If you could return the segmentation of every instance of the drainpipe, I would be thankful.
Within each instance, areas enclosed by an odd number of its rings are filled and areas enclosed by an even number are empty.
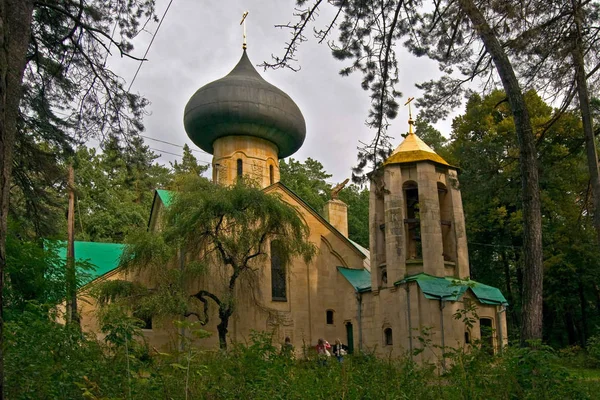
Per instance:
[[[444,319],[443,310],[445,307],[445,301],[442,296],[440,299],[440,311],[441,331],[441,335],[442,357],[442,367],[444,371],[446,370],[445,355],[445,340],[444,323]]]
[[[407,310],[409,341],[409,346],[411,361],[413,358],[413,351],[412,330],[411,305],[410,300],[410,283],[406,281],[406,287],[405,287],[407,298]]]
[[[358,291],[356,295],[357,301],[357,311],[358,333],[358,348],[360,353],[362,353],[362,341],[363,343],[362,336],[362,294]]]

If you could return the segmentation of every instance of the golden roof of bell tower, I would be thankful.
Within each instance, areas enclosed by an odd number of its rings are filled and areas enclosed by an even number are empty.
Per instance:
[[[447,162],[416,135],[413,130],[414,122],[410,108],[410,103],[414,98],[410,98],[405,105],[409,104],[409,131],[406,137],[384,162],[384,165],[395,164],[412,163],[422,161],[429,161],[446,166],[450,166]]]

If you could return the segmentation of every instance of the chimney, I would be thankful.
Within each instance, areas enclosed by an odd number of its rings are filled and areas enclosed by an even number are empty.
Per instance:
[[[329,201],[325,204],[323,212],[324,214],[324,218],[341,233],[346,237],[348,237],[348,224],[347,211],[348,207],[342,200],[334,199]]]

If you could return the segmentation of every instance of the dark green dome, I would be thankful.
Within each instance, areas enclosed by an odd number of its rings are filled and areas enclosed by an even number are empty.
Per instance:
[[[304,142],[306,131],[305,121],[299,108],[287,94],[263,79],[253,66],[245,51],[236,66],[227,76],[201,87],[191,98],[185,107],[184,124],[187,134],[194,143],[202,149],[212,154],[214,141],[219,138],[234,135],[243,135],[257,137],[270,141],[277,146],[279,159],[289,156],[298,150]]]

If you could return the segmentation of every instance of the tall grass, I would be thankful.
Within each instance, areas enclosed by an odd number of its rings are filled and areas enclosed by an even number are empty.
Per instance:
[[[140,399],[425,399],[592,399],[600,397],[600,382],[595,379],[584,379],[562,367],[560,358],[549,348],[538,344],[526,349],[508,348],[502,356],[491,356],[474,348],[471,352],[452,350],[447,353],[447,370],[442,373],[435,365],[415,365],[409,357],[400,359],[383,359],[370,355],[346,356],[342,364],[332,357],[324,363],[312,358],[295,359],[280,352],[279,346],[273,345],[268,334],[256,333],[247,345],[235,344],[227,353],[186,348],[179,354],[158,353],[141,342],[129,342],[126,353],[124,346],[109,346],[43,319],[33,313],[25,313],[21,319],[7,324],[6,369],[6,399],[129,399]]]

